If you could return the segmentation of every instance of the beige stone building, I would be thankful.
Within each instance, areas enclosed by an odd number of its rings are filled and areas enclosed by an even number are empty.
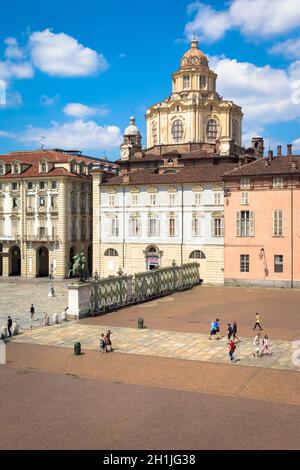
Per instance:
[[[220,143],[219,151],[221,155],[229,155],[231,142],[241,147],[242,123],[243,114],[240,107],[230,101],[224,99],[217,93],[217,75],[209,67],[208,59],[199,48],[198,42],[195,38],[191,43],[191,47],[182,57],[179,70],[172,75],[172,92],[171,96],[157,103],[149,108],[146,113],[147,133],[147,149],[159,145],[202,142],[207,143]]]
[[[67,277],[73,255],[79,252],[84,252],[88,260],[89,271],[92,272],[92,183],[90,172],[93,164],[97,163],[106,172],[116,171],[116,166],[109,162],[84,156],[75,151],[51,150],[38,150],[40,151],[15,152],[0,156],[0,276],[42,277],[51,274],[57,278]]]

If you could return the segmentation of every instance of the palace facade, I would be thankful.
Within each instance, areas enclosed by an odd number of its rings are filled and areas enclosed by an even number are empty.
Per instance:
[[[51,274],[56,277],[67,277],[71,262],[74,255],[79,252],[83,252],[87,255],[89,269],[92,273],[92,179],[90,173],[94,162],[103,166],[103,171],[109,174],[116,175],[116,165],[106,161],[101,161],[83,156],[79,152],[58,150],[38,150],[40,151],[15,152],[0,156],[0,276],[42,277]]]

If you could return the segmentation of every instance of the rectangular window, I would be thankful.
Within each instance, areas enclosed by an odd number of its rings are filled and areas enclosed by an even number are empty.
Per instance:
[[[46,202],[45,197],[41,196],[40,198],[39,196],[39,207],[44,207],[46,206]]]
[[[1,192],[3,189],[3,185],[4,184],[0,183],[0,188]]]
[[[206,80],[206,76],[200,76],[200,88],[205,88],[206,86],[207,81]]]
[[[183,89],[187,89],[190,88],[190,76],[188,75],[184,75],[183,78]]]
[[[279,237],[283,236],[283,211],[281,210],[274,210],[273,213],[273,236],[275,237]]]
[[[212,221],[212,236],[215,237],[223,237],[224,235],[224,220],[221,216],[220,218],[213,218]]]
[[[283,177],[274,177],[273,180],[273,188],[283,188]]]
[[[200,192],[196,192],[194,195],[194,204],[197,205],[201,205],[201,196],[202,196]]]
[[[110,207],[114,207],[115,205],[115,195],[109,195],[108,198],[108,204]]]
[[[192,222],[192,236],[194,237],[201,236],[201,218],[199,217],[193,217]]]
[[[250,189],[250,183],[251,185],[250,178],[241,178],[240,183],[241,190],[242,189]]]
[[[34,196],[27,196],[27,210],[29,210],[33,211],[34,209],[34,204],[35,200]]]
[[[52,190],[56,190],[58,186],[57,182],[58,181],[54,180],[51,182],[51,186]]]
[[[236,217],[236,236],[246,237],[250,236],[254,236],[255,229],[254,220],[254,212],[252,211],[238,211]]]
[[[249,272],[249,258],[250,258],[248,254],[241,254],[240,257],[240,272]]]
[[[12,199],[12,205],[13,209],[15,209],[19,208],[19,198],[15,197]]]
[[[130,236],[136,237],[134,236],[140,236],[140,219],[138,218],[131,218],[129,221],[129,232]]]
[[[242,192],[241,195],[241,204],[244,205],[248,205],[249,203],[249,193],[247,192]]]
[[[176,233],[176,223],[175,218],[169,218],[169,237],[175,237]]]
[[[274,272],[277,273],[283,273],[283,255],[275,255],[274,258]]]
[[[133,194],[131,197],[132,206],[137,206],[138,202],[138,196],[137,194]]]
[[[148,237],[155,237],[159,236],[160,232],[159,227],[159,219],[155,218],[149,218],[148,221]]]
[[[1,195],[0,200],[0,211],[3,211],[3,201],[4,203],[3,198]]]
[[[111,218],[109,221],[109,236],[119,236],[119,220],[116,218]]]
[[[221,194],[220,192],[216,192],[215,194],[214,192],[214,205],[221,205]]]
[[[45,183],[45,181],[40,181],[39,184],[39,188],[42,190],[44,190],[46,186]]]
[[[33,182],[28,182],[27,184],[27,188],[28,190],[32,190],[33,188]]]
[[[176,195],[174,194],[169,194],[169,206],[173,206],[175,205],[175,201]]]
[[[34,219],[27,219],[27,235],[31,236],[34,235]]]
[[[12,189],[13,191],[18,190],[18,183],[17,182],[13,182],[12,185]]]
[[[19,220],[17,219],[13,219],[12,222],[12,235],[19,235]]]
[[[51,196],[51,208],[55,210],[57,209],[57,197],[55,196]]]
[[[150,205],[156,205],[156,194],[150,194]]]
[[[4,235],[4,220],[2,219],[0,219],[0,235]]]

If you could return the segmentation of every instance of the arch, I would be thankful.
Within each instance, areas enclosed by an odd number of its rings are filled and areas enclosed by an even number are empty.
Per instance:
[[[144,251],[146,259],[146,269],[149,271],[159,268],[161,264],[161,259],[162,253],[156,245],[149,245]]]
[[[119,256],[118,251],[112,248],[109,248],[105,251],[104,256]]]
[[[211,118],[207,120],[206,127],[206,138],[208,143],[215,143],[216,140],[218,136],[218,121],[215,119]]]
[[[233,119],[232,124],[232,138],[235,144],[237,144],[238,140],[238,123],[236,119]]]
[[[88,269],[90,276],[92,276],[93,270],[93,254],[92,245],[89,245],[87,252],[87,259]]]
[[[39,277],[48,277],[49,275],[49,252],[48,248],[44,246],[40,246],[36,251],[36,276]]]
[[[195,250],[191,252],[189,256],[190,259],[206,259],[206,256],[204,252],[200,250]]]
[[[172,136],[174,141],[177,143],[181,142],[183,138],[184,130],[183,123],[181,119],[175,119],[172,124],[171,131]]]
[[[19,247],[20,246],[14,245],[16,246],[11,247],[9,251],[9,275],[12,276],[20,276],[21,274],[21,251]]]

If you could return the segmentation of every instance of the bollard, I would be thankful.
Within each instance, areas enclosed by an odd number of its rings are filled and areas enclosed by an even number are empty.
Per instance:
[[[55,297],[55,291],[53,286],[50,286],[49,288],[48,297]]]
[[[52,318],[53,324],[58,324],[58,314],[56,313],[54,313]]]
[[[15,321],[13,325],[13,334],[14,336],[19,334],[19,325],[17,321]]]
[[[6,345],[4,341],[0,340],[0,364],[5,365],[6,363]]]
[[[45,326],[49,326],[50,324],[50,319],[48,315],[46,313],[44,319],[44,324]]]
[[[1,327],[1,339],[4,338],[6,338],[8,334],[7,328],[8,327],[5,326]]]
[[[138,327],[139,329],[143,329],[144,327],[144,320],[141,316],[141,318],[139,318],[137,324],[138,322]]]
[[[74,355],[76,355],[77,356],[81,354],[81,343],[79,342],[75,342],[74,345]]]
[[[67,321],[67,309],[64,309],[64,310],[61,315],[61,321],[63,322]]]

